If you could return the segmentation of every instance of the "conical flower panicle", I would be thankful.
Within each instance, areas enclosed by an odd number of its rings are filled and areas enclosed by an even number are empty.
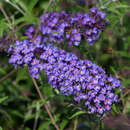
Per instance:
[[[70,13],[66,13],[65,11],[60,12],[62,13],[56,12],[50,12],[40,17],[40,22],[41,24],[39,28],[38,27],[40,35],[40,36],[44,38],[42,39],[43,38],[39,39],[43,42],[48,42],[55,43],[59,44],[65,41],[71,46],[73,45],[78,46],[81,42],[81,40],[83,40],[87,41],[89,45],[93,45],[95,41],[99,38],[100,34],[105,28],[109,23],[109,22],[105,20],[106,15],[104,12],[100,11],[96,8],[92,8],[89,13],[78,13],[74,14]],[[33,25],[29,25],[31,26],[26,30],[25,34],[31,39],[32,39],[33,35],[35,32]],[[37,36],[40,38],[39,35]]]
[[[21,66],[27,65],[31,76],[35,78],[39,78],[39,72],[43,70],[44,69],[48,78],[49,82],[52,86],[52,87],[57,89],[63,94],[69,96],[69,95],[73,95],[75,101],[79,103],[83,102],[81,103],[92,113],[96,113],[94,112],[101,114],[106,111],[111,109],[112,104],[117,101],[118,96],[115,93],[116,89],[118,88],[122,88],[121,82],[115,78],[111,76],[107,76],[105,72],[102,68],[88,60],[80,60],[75,54],[59,49],[54,46],[50,44],[46,44],[46,46],[44,43],[40,44],[40,42],[34,42],[26,40],[22,41],[17,41],[16,40],[15,47],[10,46],[9,50],[8,51],[9,55],[11,52],[11,57],[9,61],[12,65],[13,63],[16,68],[18,65]]]

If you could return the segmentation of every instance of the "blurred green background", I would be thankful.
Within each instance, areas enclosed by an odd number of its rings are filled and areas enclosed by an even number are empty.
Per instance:
[[[94,46],[88,46],[86,42],[84,46],[80,45],[80,48],[71,47],[67,48],[83,59],[87,58],[102,67],[109,74],[111,74],[121,80],[123,85],[123,91],[120,95],[120,98],[118,104],[113,105],[112,110],[104,114],[103,117],[98,117],[95,115],[91,115],[85,114],[83,110],[78,108],[71,102],[69,102],[69,98],[62,95],[57,92],[49,85],[46,77],[44,73],[42,74],[42,78],[37,82],[43,95],[45,99],[44,103],[41,101],[30,76],[27,70],[27,68],[14,70],[13,65],[8,64],[7,50],[9,45],[14,43],[15,39],[14,35],[9,24],[0,8],[0,130],[56,130],[52,123],[43,105],[46,103],[49,107],[53,115],[56,122],[60,128],[60,130],[116,130],[130,130],[130,52],[130,1],[128,0],[70,0],[53,0],[48,9],[48,12],[53,11],[59,11],[63,10],[70,11],[74,13],[78,12],[82,12],[87,13],[91,7],[96,7],[101,9],[107,14],[107,18],[110,22],[110,24],[101,35],[99,39],[96,42]],[[5,12],[12,24],[13,29],[14,28],[17,35],[20,40],[26,39],[24,32],[27,26],[31,24],[38,25],[39,23],[39,16],[42,15],[48,4],[50,0],[0,0],[0,5]]]

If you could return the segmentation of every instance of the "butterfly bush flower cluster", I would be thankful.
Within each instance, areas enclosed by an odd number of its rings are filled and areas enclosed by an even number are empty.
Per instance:
[[[40,42],[34,42],[26,40],[22,41],[18,41],[16,42],[14,47],[10,46],[8,53],[12,55],[9,61],[12,65],[13,63],[15,67],[27,65],[31,76],[35,78],[39,78],[39,73],[44,69],[48,78],[48,81],[50,85],[54,88],[59,90],[62,94],[67,95],[67,96],[72,95],[74,99],[77,103],[81,103],[84,107],[88,108],[89,113],[97,113],[102,114],[106,111],[110,110],[113,103],[117,101],[118,97],[115,93],[115,92],[117,88],[121,89],[122,87],[120,81],[115,78],[111,76],[107,76],[105,72],[102,68],[88,60],[82,60],[78,58],[75,54],[59,49],[52,45],[48,43],[49,44],[43,44],[45,43],[40,44]]]
[[[65,41],[71,46],[73,45],[77,46],[80,44],[81,40],[83,40],[87,41],[89,45],[93,45],[97,38],[99,38],[100,34],[109,23],[109,22],[105,20],[106,14],[96,8],[92,8],[89,13],[78,13],[74,14],[70,13],[66,13],[65,11],[60,12],[62,13],[56,12],[50,12],[40,17],[40,20],[41,24],[39,28],[40,35],[45,38],[41,38],[42,42],[46,42],[61,43]],[[29,38],[33,38],[32,37],[35,31],[35,30],[32,24],[26,31],[25,34],[28,35]]]

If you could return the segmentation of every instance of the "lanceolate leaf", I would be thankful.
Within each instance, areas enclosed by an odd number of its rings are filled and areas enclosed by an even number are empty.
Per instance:
[[[84,111],[79,111],[75,113],[70,117],[68,118],[71,119],[79,115],[87,113]]]

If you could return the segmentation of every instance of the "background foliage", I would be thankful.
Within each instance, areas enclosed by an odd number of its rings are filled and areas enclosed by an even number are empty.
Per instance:
[[[14,70],[13,66],[8,64],[7,49],[8,45],[13,43],[15,40],[14,36],[8,23],[2,12],[0,10],[0,130],[51,130],[55,129],[50,120],[46,111],[43,106],[46,102],[54,116],[55,120],[59,126],[61,130],[69,130],[73,129],[86,130],[92,129],[93,130],[125,130],[130,129],[130,85],[130,66],[129,62],[130,54],[130,20],[130,4],[129,0],[83,0],[54,0],[48,9],[48,11],[59,11],[63,10],[75,12],[88,12],[90,7],[97,7],[103,10],[107,14],[107,18],[110,22],[110,24],[105,31],[96,42],[95,46],[88,46],[86,42],[84,48],[81,44],[79,50],[78,48],[68,47],[68,49],[84,59],[87,58],[91,60],[95,63],[102,67],[106,70],[108,74],[112,74],[121,80],[123,85],[123,91],[120,97],[118,104],[114,105],[113,106],[112,110],[102,116],[104,117],[98,117],[94,115],[89,115],[79,108],[78,108],[72,103],[68,101],[68,98],[60,94],[51,87],[48,83],[44,73],[38,83],[41,91],[46,101],[43,103],[40,99],[34,86],[31,78],[28,73],[27,68],[23,69]],[[48,0],[0,0],[0,3],[4,9],[12,23],[13,26],[20,40],[25,39],[24,31],[30,24],[39,25],[39,16],[42,15],[49,2]]]

